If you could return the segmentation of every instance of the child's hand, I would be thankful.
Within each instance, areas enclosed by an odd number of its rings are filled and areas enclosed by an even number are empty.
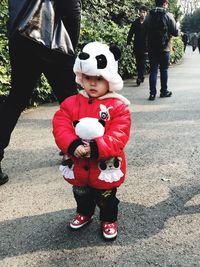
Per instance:
[[[86,153],[85,157],[90,158],[91,154],[91,149],[89,143],[85,144],[84,145]]]
[[[82,158],[85,157],[88,152],[87,151],[87,150],[84,145],[79,145],[75,150],[74,152],[74,156],[78,158]]]

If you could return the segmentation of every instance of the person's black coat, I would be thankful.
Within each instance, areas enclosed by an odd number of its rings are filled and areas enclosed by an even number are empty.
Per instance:
[[[145,46],[142,37],[142,29],[143,25],[140,21],[140,18],[136,18],[138,19],[134,20],[129,31],[127,39],[127,43],[128,45],[130,44],[134,34],[134,39],[133,43],[134,45],[133,50],[135,54],[142,53],[146,52],[145,51]]]

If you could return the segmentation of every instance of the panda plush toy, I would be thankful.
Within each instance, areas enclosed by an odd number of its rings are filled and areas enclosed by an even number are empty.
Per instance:
[[[95,138],[103,136],[105,130],[104,129],[105,122],[103,120],[99,120],[95,118],[87,117],[86,117],[74,122],[73,124],[74,126],[76,135],[77,135],[84,141],[88,142]],[[120,159],[116,157],[108,160],[101,160],[98,165],[100,172],[99,179],[108,182],[118,181],[123,175],[123,174],[120,169]],[[63,177],[67,177],[71,179],[74,179],[73,167],[73,161],[66,155],[65,155],[61,167],[60,165],[60,170]]]
[[[103,135],[105,130],[104,125],[105,127],[105,122],[106,121],[95,118],[87,117],[85,117],[81,119],[73,122],[73,124],[75,128],[75,133],[84,141],[89,141],[98,137],[104,136]]]
[[[83,141],[84,142],[88,142],[95,138],[102,136],[103,136],[105,129],[104,130],[105,122],[105,121],[94,118],[88,117],[84,117],[84,118],[74,121],[73,124],[75,131],[76,135],[80,137]],[[73,168],[74,165],[72,160],[66,155],[64,155],[63,158],[62,163],[59,168],[63,177],[67,177],[71,179],[74,179],[74,175]]]

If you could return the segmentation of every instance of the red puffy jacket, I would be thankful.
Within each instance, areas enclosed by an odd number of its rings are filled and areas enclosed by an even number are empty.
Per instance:
[[[129,107],[129,101],[119,94],[110,92],[104,96],[97,98],[89,98],[85,92],[86,91],[81,91],[78,95],[72,96],[63,101],[59,109],[55,114],[53,120],[53,132],[57,146],[68,156],[65,162],[65,166],[61,166],[61,170],[64,177],[71,184],[78,186],[89,186],[101,189],[109,189],[120,186],[124,180],[126,171],[125,155],[123,150],[129,138],[130,133],[131,121]],[[90,142],[91,152],[91,158],[77,158],[73,156],[74,151],[79,145],[83,143],[82,139],[76,135],[73,122],[86,117],[101,119],[105,121],[105,131],[103,136],[96,138]]]

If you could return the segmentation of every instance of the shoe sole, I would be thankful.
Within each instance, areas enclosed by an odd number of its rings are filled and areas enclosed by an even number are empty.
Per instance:
[[[117,231],[115,234],[111,235],[106,235],[104,232],[103,235],[104,239],[108,241],[112,241],[112,240],[116,239],[117,235]]]
[[[92,222],[92,218],[83,224],[76,226],[70,223],[69,225],[71,229],[76,230],[80,229],[86,225]]]
[[[168,95],[170,96],[160,96],[160,98],[172,97],[171,96],[173,95]]]
[[[161,98],[171,97],[172,96],[172,92],[170,95],[160,95],[160,99]]]

